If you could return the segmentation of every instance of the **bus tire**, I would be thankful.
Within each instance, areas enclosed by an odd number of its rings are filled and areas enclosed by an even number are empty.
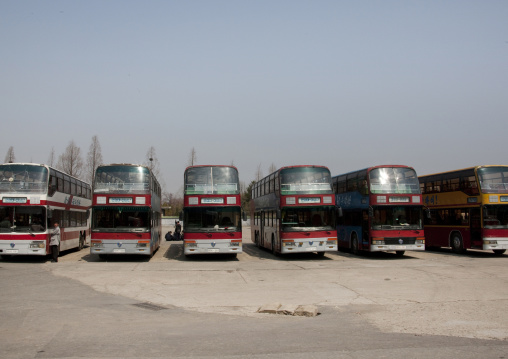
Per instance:
[[[405,254],[405,251],[404,250],[400,250],[395,252],[396,256],[401,257]]]
[[[107,255],[108,254],[98,254],[99,258],[103,260],[106,260],[108,258]]]
[[[494,249],[493,251],[495,255],[501,255],[505,253],[506,251],[506,249]]]
[[[460,234],[458,233],[453,233],[451,239],[451,245],[452,251],[458,254],[463,253],[465,252],[463,240]]]
[[[358,239],[356,233],[354,233],[352,234],[351,245],[351,252],[355,255],[359,255],[359,248]]]
[[[260,247],[259,238],[259,232],[256,231],[255,234],[255,242],[254,240],[256,247],[260,248],[258,247]]]
[[[317,252],[317,256],[320,257],[324,257],[325,253],[324,251],[320,252]]]

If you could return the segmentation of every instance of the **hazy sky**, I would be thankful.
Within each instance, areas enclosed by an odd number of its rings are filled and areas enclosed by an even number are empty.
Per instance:
[[[143,163],[149,146],[155,147],[167,190],[176,193],[183,184],[183,174],[194,146],[198,164],[236,164],[242,181],[250,183],[259,165],[266,176],[270,165],[318,164],[328,166],[334,175],[378,164],[405,164],[413,166],[420,175],[481,164],[508,164],[506,147],[508,128],[508,1],[296,1],[211,1],[14,1],[0,0],[0,156],[2,161],[12,145],[18,162],[47,162],[52,145],[58,157],[72,139],[86,156],[93,135],[99,135],[104,162]]]

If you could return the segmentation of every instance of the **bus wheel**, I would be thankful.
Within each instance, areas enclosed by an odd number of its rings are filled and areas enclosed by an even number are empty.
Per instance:
[[[497,249],[493,250],[494,254],[497,255],[501,255],[505,253],[506,251],[506,249]]]
[[[107,254],[100,254],[98,255],[100,259],[105,260],[107,259]]]
[[[463,241],[461,236],[457,233],[456,233],[452,235],[451,245],[453,252],[460,254],[465,252]]]
[[[259,238],[259,233],[257,232],[255,232],[255,243],[256,247],[260,248],[258,247],[260,247]]]
[[[398,257],[402,257],[405,253],[405,251],[404,251],[400,250],[402,251],[397,251],[395,252]]]
[[[358,239],[356,234],[354,234],[352,235],[351,246],[351,250],[354,255],[359,255],[359,250]]]
[[[325,253],[324,251],[320,252],[317,252],[318,257],[324,257]]]

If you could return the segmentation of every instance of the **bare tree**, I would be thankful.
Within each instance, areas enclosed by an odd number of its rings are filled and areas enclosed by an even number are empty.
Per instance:
[[[146,154],[146,156],[144,164],[145,165],[150,168],[152,172],[157,178],[160,182],[159,176],[160,178],[160,167],[158,159],[156,153],[155,147],[151,146],[148,150]]]
[[[261,169],[261,163],[260,163],[257,168],[255,176],[256,180],[257,181],[261,180],[263,177],[263,173]]]
[[[15,162],[15,157],[14,150],[13,146],[10,146],[4,160],[4,163],[11,163]]]
[[[269,168],[268,171],[270,174],[276,171],[277,170],[276,166],[272,161],[272,163]]]
[[[81,156],[81,148],[77,147],[73,139],[66,148],[64,153],[59,156],[57,167],[68,174],[75,177],[80,177],[83,167],[83,160]]]
[[[93,135],[87,156],[86,163],[86,169],[85,180],[89,182],[89,183],[93,183],[94,176],[96,170],[99,165],[103,164],[103,160],[101,150],[101,146],[97,135]]]
[[[196,151],[194,147],[193,146],[189,155],[189,159],[188,164],[189,166],[193,166],[196,162],[197,160],[197,156]]]
[[[52,167],[54,166],[55,158],[55,151],[53,146],[51,149],[50,155],[49,155],[47,164]]]

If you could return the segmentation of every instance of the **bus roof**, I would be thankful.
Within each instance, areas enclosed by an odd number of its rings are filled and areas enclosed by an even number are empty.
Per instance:
[[[477,169],[481,168],[496,167],[508,167],[508,165],[478,165],[476,166],[468,167],[460,169],[453,170],[440,172],[430,174],[419,176],[417,177],[421,178],[424,177],[428,177],[438,175],[448,174],[452,173],[465,171]]]
[[[49,169],[63,174],[71,178],[78,180],[87,184],[89,184],[89,183],[77,177],[70,175],[67,173],[63,171],[50,166],[45,164],[31,163],[23,163],[17,162],[15,163],[5,163],[1,164],[2,166],[7,165],[19,165],[34,166],[44,167]]]
[[[351,174],[364,171],[370,172],[371,171],[374,169],[381,168],[409,168],[414,170],[414,168],[410,166],[404,165],[398,165],[392,164],[394,165],[380,165],[372,166],[353,171],[348,172],[337,175],[332,177],[332,178],[336,178],[342,176]]]
[[[236,169],[238,171],[237,167],[236,167],[232,165],[191,165],[193,166],[189,166],[184,170],[186,171],[191,168],[208,167],[227,167]]]

